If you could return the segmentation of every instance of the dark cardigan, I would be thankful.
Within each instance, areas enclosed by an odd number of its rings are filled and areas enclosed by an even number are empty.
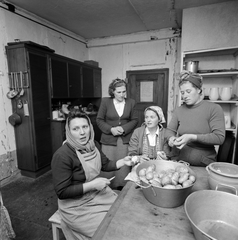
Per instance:
[[[124,144],[128,144],[133,131],[137,125],[138,121],[138,118],[136,113],[134,109],[135,104],[135,100],[133,99],[125,99],[125,105],[123,114],[120,118],[116,110],[113,102],[113,98],[106,97],[108,98],[103,98],[100,106],[96,120],[97,124],[99,128],[102,132],[101,136],[101,140],[100,142],[105,145],[109,145],[116,146],[117,142],[117,140],[119,136],[113,136],[111,132],[111,127],[115,127],[120,125],[123,129],[124,133],[121,137]]]

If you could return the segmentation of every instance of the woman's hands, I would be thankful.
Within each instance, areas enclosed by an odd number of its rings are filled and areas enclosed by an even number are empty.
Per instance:
[[[176,146],[178,149],[182,149],[186,144],[192,141],[196,141],[197,139],[197,135],[193,134],[183,134],[182,136],[178,137],[177,138],[173,136],[171,137],[170,138],[168,143],[170,147]]]
[[[129,166],[133,166],[134,164],[132,160],[132,157],[130,156],[126,156],[125,158],[121,159],[116,162],[116,165],[118,169],[125,165]]]
[[[113,127],[111,128],[111,132],[113,136],[119,136],[123,134],[124,133],[124,129],[120,126],[116,126],[118,127]]]
[[[168,158],[165,152],[163,151],[157,151],[157,160],[167,160]]]
[[[92,190],[99,190],[99,191],[103,189],[109,185],[110,184],[110,180],[106,178],[98,177],[100,178],[96,178],[89,182],[84,183],[83,185],[84,193],[88,192]]]

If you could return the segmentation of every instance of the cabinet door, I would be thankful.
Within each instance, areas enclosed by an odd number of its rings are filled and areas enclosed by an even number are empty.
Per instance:
[[[31,84],[31,88],[32,102],[28,104],[32,104],[33,124],[33,138],[35,142],[34,147],[37,160],[36,165],[36,170],[41,168],[50,164],[52,156],[51,135],[50,110],[50,103],[49,92],[48,79],[47,60],[47,56],[44,56],[29,52],[30,76]],[[35,161],[32,158],[31,161]]]
[[[94,97],[99,98],[100,98],[102,94],[101,91],[102,93],[101,84],[101,69],[94,69]]]
[[[94,82],[93,84],[94,79],[94,75],[93,68],[83,66],[82,69],[83,85],[83,97],[94,97]]]
[[[82,90],[81,83],[82,85],[81,78],[81,65],[79,64],[72,63],[68,63],[68,68],[69,84],[68,89],[69,87],[69,97],[74,98],[81,98],[82,96]]]
[[[52,92],[52,97],[55,98],[66,98],[69,96],[68,93],[68,79],[67,66],[67,62],[63,60],[55,58],[51,58],[51,74]]]

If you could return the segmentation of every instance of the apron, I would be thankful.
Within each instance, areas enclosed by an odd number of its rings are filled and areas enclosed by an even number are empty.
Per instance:
[[[59,212],[60,212],[62,219],[61,226],[64,234],[67,240],[72,240],[77,239],[83,240],[90,239],[93,235],[113,203],[117,197],[117,194],[108,187],[101,190],[93,190],[86,193],[81,197],[76,199],[68,199],[62,200],[58,199]],[[101,167],[101,159],[99,151],[95,147],[95,152],[82,154],[78,151],[76,151],[78,157],[80,161],[85,172],[86,182],[88,182],[94,179],[99,175]]]

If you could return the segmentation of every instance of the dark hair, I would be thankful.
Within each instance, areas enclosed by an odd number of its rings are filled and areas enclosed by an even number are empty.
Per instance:
[[[126,81],[122,79],[117,78],[113,80],[112,81],[109,86],[108,91],[109,95],[113,98],[114,98],[114,92],[117,87],[125,86],[127,90],[127,85]]]
[[[89,125],[90,125],[90,121],[88,116],[86,116],[88,115],[84,113],[78,109],[72,108],[74,109],[71,109],[68,115],[68,127],[70,124],[71,120],[75,119],[76,118],[83,118],[87,120],[88,124]]]

